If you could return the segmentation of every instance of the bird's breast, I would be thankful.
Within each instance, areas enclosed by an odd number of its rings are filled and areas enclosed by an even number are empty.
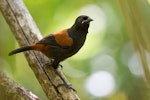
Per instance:
[[[76,38],[72,40],[74,41],[72,47],[70,49],[70,53],[74,54],[77,53],[84,44],[86,38],[81,38],[83,39],[79,38],[81,39]]]
[[[84,43],[86,39],[87,32],[85,32],[78,30],[74,30],[74,31],[70,29],[68,30],[69,36],[70,37],[71,37],[73,41],[73,43],[69,50],[68,55],[71,56],[77,53],[84,44]]]

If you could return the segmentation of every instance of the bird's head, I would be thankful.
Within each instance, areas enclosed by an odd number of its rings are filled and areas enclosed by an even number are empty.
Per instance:
[[[80,17],[79,15],[75,21],[75,25],[79,28],[88,29],[90,22],[94,20],[92,19],[88,16],[84,15],[81,15]]]

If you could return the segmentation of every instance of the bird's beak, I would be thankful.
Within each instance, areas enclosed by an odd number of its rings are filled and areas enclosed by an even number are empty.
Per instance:
[[[88,22],[88,23],[92,21],[94,20],[90,18],[89,18],[85,21]]]
[[[92,20],[93,22],[93,19],[89,18],[87,20],[83,20],[82,23],[82,24],[87,23],[89,24]]]

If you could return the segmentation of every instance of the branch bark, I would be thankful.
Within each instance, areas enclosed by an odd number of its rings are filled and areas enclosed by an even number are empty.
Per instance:
[[[0,9],[8,24],[20,46],[29,45],[29,44],[37,42],[38,40],[42,38],[41,34],[33,20],[27,9],[23,3],[22,0],[0,0]],[[29,52],[25,52],[25,55],[27,60],[37,79],[41,85],[43,89],[49,100],[79,100],[79,99],[75,92],[70,89],[69,89],[64,86],[56,87],[59,85],[57,84],[63,83],[63,82],[59,76],[55,73],[54,69],[50,66],[48,66],[45,68],[41,67],[46,63],[49,62],[49,59],[45,56],[39,52],[33,51],[27,51]],[[63,73],[62,76],[64,77]]]
[[[11,97],[11,100],[40,100],[38,97],[31,92],[27,90],[26,89],[15,82],[7,76],[6,75],[4,72],[3,73],[1,69],[0,72],[0,99],[3,100],[9,100]]]

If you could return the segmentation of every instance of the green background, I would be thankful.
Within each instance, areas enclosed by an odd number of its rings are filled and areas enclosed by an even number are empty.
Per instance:
[[[118,0],[24,0],[24,2],[36,23],[42,34],[44,36],[65,28],[69,28],[73,24],[75,19],[78,15],[85,14],[89,16],[94,19],[90,27],[88,36],[84,46],[79,52],[79,53],[61,63],[64,66],[62,70],[70,82],[77,91],[78,96],[83,100],[150,100],[150,91],[148,87],[147,77],[145,77],[145,71],[142,70],[143,66],[145,66],[141,61],[138,55],[139,50],[136,45],[140,45],[143,46],[147,56],[147,63],[150,62],[148,45],[149,41],[147,42],[142,42],[147,39],[150,40],[148,32],[150,32],[148,26],[150,25],[148,16],[150,15],[150,10],[148,1],[140,0],[133,0],[133,2],[128,0],[123,0],[126,2],[127,6],[122,2]],[[12,33],[2,15],[0,13],[0,35],[1,33],[0,42],[0,65],[1,69],[5,72],[13,79],[20,84],[34,93],[38,96],[43,100],[47,99],[44,93],[36,79],[32,71],[29,67],[23,53],[18,54],[11,57],[8,56],[8,53],[12,50],[19,47]],[[114,81],[106,81],[109,85],[113,84],[113,88],[110,92],[105,95],[102,95],[104,90],[98,94],[101,96],[95,96],[88,91],[87,86],[88,81],[91,76],[99,72],[107,72],[111,77]],[[136,38],[134,33],[138,33],[136,37],[141,37],[136,41],[141,41],[136,44],[135,40]],[[106,76],[99,76],[94,82],[95,84],[98,83],[98,79]],[[101,83],[98,87],[104,87]],[[130,24],[130,19],[132,20],[132,24]],[[147,31],[143,33],[142,29]],[[125,11],[120,8],[124,7]],[[126,18],[130,15],[129,19]],[[145,27],[141,29],[141,27]],[[131,27],[134,26],[135,28]],[[95,86],[92,87],[95,88]]]

